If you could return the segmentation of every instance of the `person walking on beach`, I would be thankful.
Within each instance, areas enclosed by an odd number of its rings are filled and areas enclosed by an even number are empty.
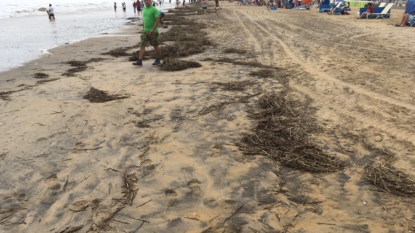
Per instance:
[[[141,8],[142,10],[141,6],[141,2],[137,1],[136,5],[137,9],[137,12],[140,17],[141,15]]]
[[[124,1],[122,4],[123,12],[126,12],[126,3]]]
[[[215,0],[215,12],[217,17],[219,17],[219,11],[218,13],[219,9],[219,0]]]
[[[202,8],[205,16],[207,13],[207,9],[208,5],[207,0],[202,0]]]
[[[143,8],[144,10],[145,5],[143,0],[141,0],[140,6],[140,10],[142,13]],[[141,14],[141,15],[142,15],[143,14]]]
[[[55,19],[54,13],[54,9],[50,3],[49,5],[49,9],[47,11],[49,18],[50,21],[54,21]]]
[[[134,13],[136,13],[137,5],[135,1],[134,0],[133,5]]]
[[[114,2],[114,10],[116,13],[117,6],[116,2]]]
[[[138,66],[142,66],[142,60],[144,56],[145,52],[145,47],[149,45],[153,46],[155,51],[156,58],[153,65],[160,65],[160,54],[158,38],[159,35],[158,30],[158,25],[160,22],[160,18],[159,11],[156,7],[152,6],[152,0],[144,0],[145,6],[142,11],[143,13],[143,29],[141,33],[141,44],[139,54],[139,59],[132,65]]]

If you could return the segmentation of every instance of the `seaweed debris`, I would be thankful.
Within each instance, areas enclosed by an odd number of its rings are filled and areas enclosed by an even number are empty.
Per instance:
[[[220,82],[213,82],[212,84],[219,86],[220,86],[226,91],[244,91],[247,86],[252,85],[252,82],[248,81],[236,81],[232,82],[228,82],[224,83]]]
[[[415,183],[412,177],[407,174],[403,172],[398,170],[390,165],[390,163],[371,163],[365,167],[364,174],[367,179],[376,186],[380,187],[383,190],[399,196],[415,197]]]
[[[75,73],[81,72],[87,69],[89,67],[85,66],[80,66],[73,68],[69,69],[61,75],[64,76],[74,76]]]
[[[242,54],[246,54],[247,52],[246,50],[234,48],[230,48],[226,49],[222,52],[227,53],[231,53]]]
[[[197,62],[191,61],[186,61],[173,58],[168,58],[162,61],[164,62],[160,65],[160,69],[164,71],[177,71],[184,70],[190,68],[197,68],[201,67],[201,64]]]
[[[42,84],[49,82],[59,80],[59,78],[55,78],[53,79],[45,79],[37,81],[36,84],[39,84],[37,85]]]
[[[39,73],[34,73],[33,76],[33,78],[40,79],[48,78],[49,76],[49,75],[44,73],[38,72]]]
[[[112,50],[111,50],[108,52],[102,53],[102,55],[110,55],[114,57],[118,57],[129,56],[130,54],[126,52],[129,49],[127,48],[116,48]]]
[[[308,116],[312,115],[306,105],[297,101],[289,100],[286,95],[288,91],[284,91],[280,93],[265,94],[259,98],[259,111],[249,110],[249,114],[251,118],[258,120],[257,124],[250,132],[243,135],[242,141],[239,145],[240,149],[246,154],[261,154],[266,155],[285,166],[309,172],[332,172],[340,170],[345,166],[345,162],[333,156],[327,154],[316,145],[309,141],[308,135],[312,133],[318,132],[319,128],[315,125],[313,120]]]
[[[119,99],[123,99],[128,98],[128,96],[113,94],[111,95],[104,91],[96,89],[97,88],[91,87],[87,94],[83,96],[86,99],[93,103],[99,103],[106,102]]]
[[[275,71],[270,69],[260,69],[262,70],[255,71],[251,71],[249,74],[249,75],[263,78],[270,78],[274,76],[275,76]]]

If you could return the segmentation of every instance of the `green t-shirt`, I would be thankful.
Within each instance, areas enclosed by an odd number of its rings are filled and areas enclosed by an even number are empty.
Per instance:
[[[148,7],[146,5],[143,10],[144,28],[143,30],[149,33],[154,26],[156,22],[156,18],[160,17],[159,16],[159,11],[156,7],[152,6]],[[155,32],[158,32],[158,28],[157,29],[156,27]]]

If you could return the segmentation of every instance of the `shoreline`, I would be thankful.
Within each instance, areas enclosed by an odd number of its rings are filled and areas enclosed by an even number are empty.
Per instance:
[[[10,26],[4,28],[3,35],[0,39],[3,43],[2,48],[6,55],[1,57],[5,62],[4,66],[0,66],[0,74],[11,69],[23,66],[29,61],[21,63],[27,56],[33,60],[38,59],[47,54],[49,50],[67,44],[72,44],[92,37],[100,37],[109,34],[118,34],[118,31],[122,31],[126,24],[132,23],[129,19],[139,16],[131,10],[126,13],[120,12],[114,13],[113,10],[98,10],[80,13],[62,13],[56,22],[50,23],[46,21],[46,17],[38,16],[27,16],[19,18],[4,19],[0,19],[0,21]],[[91,19],[96,21],[96,18],[101,19],[98,24],[93,25],[88,23]],[[159,9],[163,10],[170,9],[173,4],[167,4]],[[15,27],[19,27],[22,31],[15,35]],[[21,40],[10,40],[11,36],[18,36]],[[76,21],[88,21],[84,24],[80,24]],[[31,45],[33,43],[37,44],[35,47]],[[28,24],[30,27],[26,28]]]
[[[170,60],[185,62],[184,71],[164,71],[151,65],[152,60],[144,60],[144,67],[135,67],[128,61],[139,40],[139,29],[133,24],[118,35],[90,39],[52,49],[52,56],[29,62],[26,66],[2,73],[7,81],[1,81],[1,92],[21,90],[7,95],[8,100],[1,99],[0,140],[5,144],[0,152],[2,172],[0,200],[5,219],[0,225],[0,229],[16,232],[60,232],[68,231],[89,232],[115,231],[172,232],[372,232],[409,231],[415,215],[413,189],[408,185],[406,190],[376,184],[371,177],[377,168],[397,169],[405,175],[413,175],[415,143],[413,136],[415,108],[412,57],[415,38],[407,36],[412,32],[390,26],[399,16],[389,20],[366,21],[354,19],[353,15],[335,17],[310,11],[279,10],[269,13],[263,8],[221,2],[219,20],[214,13],[202,16],[200,7],[182,8],[165,14],[170,28],[161,30],[162,51],[171,51]],[[119,98],[107,102],[97,103],[84,99],[93,88]],[[293,155],[310,156],[317,151],[322,160],[304,162]],[[117,57],[101,54],[118,48],[128,54]],[[67,76],[62,76],[67,70],[82,67],[79,71]],[[35,72],[49,75],[42,79],[33,78]],[[69,62],[88,63],[74,67]],[[409,224],[402,224],[404,218]]]

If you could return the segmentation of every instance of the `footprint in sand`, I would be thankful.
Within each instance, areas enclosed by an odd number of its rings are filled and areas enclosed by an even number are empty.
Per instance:
[[[167,189],[165,192],[166,197],[177,196],[177,193],[172,189]]]
[[[99,205],[100,201],[99,199],[93,199],[95,200],[89,201],[83,200],[74,202],[69,205],[68,207],[71,211],[76,212],[84,211],[87,207],[95,208]]]
[[[71,211],[76,212],[82,211],[86,209],[89,205],[90,203],[89,201],[81,200],[83,201],[78,201],[70,204],[68,207]]]
[[[188,185],[191,190],[190,196],[191,195],[193,197],[199,197],[203,196],[204,193],[203,192],[200,187],[201,182],[200,181],[196,179],[192,179],[192,180],[188,182]]]
[[[211,151],[212,151],[211,157],[216,157],[221,156],[222,150],[223,150],[223,146],[221,144],[217,143],[215,145],[211,147]]]
[[[61,187],[61,185],[60,185],[56,174],[53,174],[51,175],[47,178],[44,180],[44,183],[49,189],[54,190],[59,190]]]

